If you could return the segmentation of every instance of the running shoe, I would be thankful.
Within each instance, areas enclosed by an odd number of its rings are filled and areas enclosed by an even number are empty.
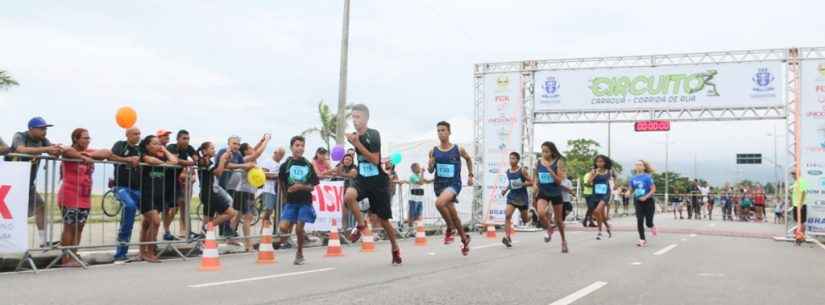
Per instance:
[[[561,253],[565,253],[563,254],[569,253],[569,248],[568,250],[567,243],[565,242],[563,242],[562,245]]]
[[[396,250],[392,251],[392,265],[401,265],[402,263],[402,259],[400,254],[400,250]]]
[[[510,239],[511,238],[505,237],[503,239],[502,237],[502,242],[507,248],[511,248],[512,247],[512,243]]]
[[[305,264],[305,260],[303,256],[296,256],[296,257],[293,263],[295,265],[303,265]]]
[[[551,234],[549,232],[545,231],[545,235],[544,240],[545,243],[549,243],[551,240]]]
[[[444,240],[444,244],[447,245],[451,244],[455,241],[454,240],[453,234],[451,230],[449,230],[445,233]]]
[[[608,238],[612,238],[612,233],[609,227],[607,230]]]
[[[600,231],[596,236],[596,240],[601,240],[602,238],[602,234]]]
[[[657,230],[655,226],[650,229],[651,230],[651,234],[654,236],[657,236]]]
[[[360,240],[362,234],[362,230],[366,227],[362,225],[359,225],[355,227],[357,228],[353,228],[352,232],[350,234],[349,239],[351,243],[354,243]]]
[[[646,240],[639,240],[637,243],[637,247],[645,247],[647,244]]]
[[[471,239],[469,234],[465,234],[465,238],[462,239],[462,245],[463,243],[461,250],[463,256],[467,256],[468,255],[470,250],[469,246]]]

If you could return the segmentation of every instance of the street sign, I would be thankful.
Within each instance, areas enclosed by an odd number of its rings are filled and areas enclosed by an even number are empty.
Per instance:
[[[670,131],[670,121],[662,120],[648,120],[646,121],[637,121],[634,126],[636,132],[649,132]]]
[[[736,157],[736,164],[762,164],[762,155],[760,154],[737,154]]]

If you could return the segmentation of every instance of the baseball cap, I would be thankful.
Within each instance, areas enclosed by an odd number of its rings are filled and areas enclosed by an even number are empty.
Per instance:
[[[42,117],[35,117],[31,119],[30,119],[28,123],[28,127],[29,129],[36,128],[43,128],[52,127],[55,125],[51,125],[46,122]]]
[[[160,137],[165,135],[169,135],[173,132],[164,129],[160,129],[156,131],[156,136]]]

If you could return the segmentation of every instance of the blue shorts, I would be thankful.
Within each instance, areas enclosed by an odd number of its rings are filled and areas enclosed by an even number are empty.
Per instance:
[[[281,216],[281,220],[293,223],[301,222],[306,223],[314,223],[316,219],[316,214],[314,209],[311,204],[302,204],[288,203],[283,206],[283,211]]]
[[[416,220],[417,219],[422,215],[423,207],[423,203],[420,201],[416,201],[410,200],[409,203],[409,215],[410,219]]]
[[[261,196],[263,204],[265,210],[273,210],[277,201],[277,196],[276,194],[266,193],[262,193]]]

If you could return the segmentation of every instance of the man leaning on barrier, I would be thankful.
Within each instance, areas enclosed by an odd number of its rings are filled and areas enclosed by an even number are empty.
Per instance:
[[[13,138],[10,150],[11,153],[25,154],[38,156],[42,154],[47,154],[56,157],[62,154],[63,148],[58,144],[52,144],[46,137],[48,128],[53,126],[40,117],[34,117],[28,123],[28,130],[16,133]],[[39,158],[7,156],[5,161],[27,161],[32,162],[30,178],[30,187],[28,205],[28,216],[34,215],[41,247],[44,248],[53,245],[47,239],[45,227],[45,202],[43,198],[37,191],[35,186],[40,160]]]
[[[122,205],[121,224],[117,238],[118,246],[114,258],[116,262],[126,261],[133,228],[135,216],[140,200],[140,175],[139,171],[140,157],[139,143],[141,138],[141,131],[137,128],[130,128],[126,130],[126,140],[116,142],[111,149],[112,153],[110,159],[114,161],[126,163],[124,164],[115,165],[115,179],[113,184],[115,194]]]

